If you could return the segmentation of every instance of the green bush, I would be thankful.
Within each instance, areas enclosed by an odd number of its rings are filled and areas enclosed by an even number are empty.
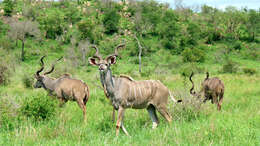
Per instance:
[[[34,79],[32,75],[24,74],[22,78],[22,81],[25,87],[28,88],[32,88],[33,83]]]
[[[198,65],[192,64],[187,64],[189,65],[183,66],[180,70],[180,74],[184,77],[189,77],[190,76],[192,72],[197,73],[204,73],[205,72],[205,68],[197,66]]]
[[[191,48],[186,48],[182,53],[183,61],[186,62],[204,62],[205,60],[205,54],[201,49],[195,48],[189,49]]]
[[[18,105],[14,99],[15,98],[3,96],[0,99],[0,130],[11,130],[15,127],[17,123],[17,119],[19,104]]]
[[[229,59],[227,60],[226,61],[223,66],[222,68],[222,72],[225,73],[236,73],[238,70],[238,63],[235,62]]]
[[[1,38],[0,39],[0,49],[2,46],[3,49],[8,50],[13,50],[15,47],[15,43],[12,43],[14,42],[7,37],[3,37]]]
[[[221,39],[221,33],[219,31],[215,30],[212,28],[211,28],[205,33],[207,34],[206,37],[206,42],[207,44],[211,44],[215,42],[216,41],[222,40]]]
[[[85,18],[83,19],[77,23],[78,29],[80,33],[80,37],[83,41],[83,39],[87,39],[92,43],[97,43],[100,39],[101,41],[104,31],[105,31],[102,25],[99,25],[97,22],[98,20],[94,18]]]
[[[21,115],[23,115],[36,121],[45,120],[47,120],[51,118],[56,114],[57,108],[57,104],[56,100],[49,97],[48,96],[38,95],[39,96],[34,96],[26,97],[23,101],[21,105],[20,111]]]
[[[203,115],[203,111],[207,108],[204,104],[202,107],[202,103],[203,103],[200,99],[191,97],[187,91],[175,91],[175,95],[177,98],[178,99],[182,99],[182,104],[178,104],[174,105],[171,111],[170,111],[173,116],[174,121],[175,120],[184,121],[189,121],[189,122],[197,119]]]
[[[235,41],[232,45],[232,49],[235,50],[240,51],[243,47],[241,42],[239,41]]]
[[[5,0],[3,1],[4,7],[3,6],[4,11],[4,15],[7,16],[11,16],[14,9],[14,4],[16,3],[12,0]]]
[[[40,24],[41,30],[42,28],[45,32],[46,30],[46,38],[55,39],[56,37],[57,36],[62,35],[65,29],[64,27],[66,26],[65,23],[64,19],[65,19],[64,13],[59,9],[55,8],[57,9],[47,9],[46,11],[42,11],[42,13],[37,19],[37,20]]]
[[[243,68],[243,72],[250,75],[253,75],[257,73],[256,69],[252,68]]]
[[[0,85],[3,84],[5,85],[6,84],[9,82],[10,72],[9,72],[7,64],[4,64],[4,62],[0,62]]]
[[[118,25],[120,18],[120,16],[115,9],[109,9],[105,11],[104,16],[103,23],[106,30],[105,29],[105,33],[110,34],[112,34],[118,32]]]
[[[6,34],[6,33],[8,30],[8,25],[3,23],[3,22],[0,18],[0,34]],[[1,39],[0,38],[0,40],[1,40]]]

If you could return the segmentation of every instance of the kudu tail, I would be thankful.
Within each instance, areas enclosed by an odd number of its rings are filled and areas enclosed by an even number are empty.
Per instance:
[[[171,99],[174,103],[177,103],[182,102],[182,99],[178,100],[175,99],[170,91],[169,90],[169,94]]]

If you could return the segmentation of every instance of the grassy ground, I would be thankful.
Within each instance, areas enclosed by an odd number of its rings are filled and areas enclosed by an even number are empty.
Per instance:
[[[0,135],[0,145],[103,145],[260,145],[260,98],[260,74],[250,75],[240,73],[236,74],[226,74],[218,73],[222,65],[213,61],[209,61],[203,64],[197,64],[206,70],[210,70],[211,76],[217,76],[225,83],[225,92],[223,104],[221,113],[216,110],[216,105],[213,105],[209,102],[203,105],[198,109],[186,104],[176,105],[170,104],[169,108],[173,117],[173,121],[169,124],[160,116],[160,123],[157,129],[152,130],[152,123],[146,110],[135,110],[129,109],[126,111],[124,120],[126,128],[131,136],[127,137],[121,130],[119,137],[115,137],[115,123],[111,122],[112,108],[109,102],[105,97],[103,91],[96,87],[93,83],[100,84],[97,68],[90,66],[79,67],[75,70],[69,69],[73,77],[84,80],[90,86],[91,96],[87,104],[87,123],[83,122],[82,112],[75,102],[69,102],[62,108],[58,108],[57,115],[49,120],[35,122],[31,119],[21,120],[19,125],[9,130],[1,130]],[[181,76],[179,66],[174,66],[169,70],[156,68],[154,63],[150,63],[146,64],[150,58],[144,58],[144,64],[143,68],[146,73],[143,77],[137,73],[138,65],[132,63],[131,58],[119,59],[117,65],[111,69],[117,74],[121,73],[130,75],[137,79],[157,79],[162,81],[179,98],[184,98],[189,101],[188,90],[191,84]],[[25,87],[21,78],[24,74],[28,74],[32,77],[35,70],[39,68],[38,62],[38,57],[33,57],[24,63],[16,66],[15,74],[12,75],[10,83],[6,86],[0,86],[0,98],[12,98],[18,103],[32,96],[41,96],[47,98],[47,93],[42,89],[33,89]],[[251,60],[244,60],[234,55],[234,59],[244,66],[252,67],[259,71],[260,67],[259,62]],[[194,78],[198,91],[200,83],[204,78],[206,74],[196,74]],[[63,71],[65,62],[58,65],[56,72],[53,76],[56,76]],[[59,55],[54,54],[47,56],[47,65]],[[173,56],[169,62],[178,62],[179,57]],[[151,74],[149,68],[156,69]],[[160,58],[152,58],[156,61]]]

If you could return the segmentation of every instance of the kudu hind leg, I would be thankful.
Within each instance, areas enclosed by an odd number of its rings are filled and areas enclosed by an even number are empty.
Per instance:
[[[223,95],[225,94],[221,93],[220,92],[218,104],[217,107],[218,105],[218,110],[220,111],[221,110],[221,106],[223,101]]]
[[[86,105],[85,105],[83,100],[80,100],[76,102],[78,103],[78,104],[81,109],[82,109],[83,113],[83,118],[85,122],[86,120]]]
[[[158,117],[157,116],[156,111],[154,106],[150,104],[147,109],[148,112],[150,116],[153,123],[152,128],[155,129],[159,123]]]

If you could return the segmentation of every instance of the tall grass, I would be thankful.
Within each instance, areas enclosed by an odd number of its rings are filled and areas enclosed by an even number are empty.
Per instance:
[[[0,86],[0,112],[5,112],[10,124],[13,125],[12,128],[3,128],[4,123],[1,123],[0,138],[0,145],[260,145],[260,111],[259,107],[260,103],[259,97],[260,95],[260,77],[258,73],[252,75],[244,74],[222,74],[218,71],[222,69],[222,63],[213,65],[206,63],[197,65],[210,71],[210,76],[217,76],[225,83],[225,94],[221,112],[217,111],[217,107],[209,102],[202,104],[199,100],[192,98],[189,94],[190,83],[187,78],[184,85],[184,77],[180,75],[184,65],[171,67],[165,66],[155,72],[151,71],[148,75],[141,76],[134,71],[138,69],[138,65],[133,64],[126,59],[119,59],[117,65],[111,68],[117,74],[123,73],[133,75],[136,80],[151,79],[161,80],[174,94],[177,98],[185,101],[181,104],[174,104],[170,101],[168,107],[173,118],[173,122],[167,123],[158,112],[160,123],[156,129],[152,130],[152,123],[146,110],[139,110],[127,109],[125,115],[124,124],[131,136],[127,137],[121,130],[119,137],[115,137],[115,123],[112,123],[112,106],[103,93],[93,82],[100,85],[98,74],[98,69],[90,66],[79,67],[70,69],[73,77],[80,79],[87,83],[90,88],[90,98],[87,104],[87,122],[83,122],[82,112],[74,101],[66,103],[64,107],[59,108],[43,89],[26,88],[22,78],[25,73],[32,74],[39,68],[39,59],[35,58],[19,65],[11,77],[9,85]],[[30,108],[34,111],[41,106],[56,110],[52,117],[47,120],[35,120],[20,110],[27,101],[27,105],[37,105]],[[238,62],[243,62],[243,64],[255,69],[259,70],[260,66],[252,60],[245,60],[238,58],[233,58]],[[195,90],[199,90],[201,81],[205,78],[204,72],[199,73],[193,78],[196,85]],[[54,72],[54,76],[62,72],[67,70],[65,66],[66,62],[61,62]],[[147,65],[156,70],[156,65],[148,61]],[[53,56],[48,56],[48,63],[56,58]],[[43,102],[51,104],[46,107]],[[160,62],[167,64],[167,59],[165,62]],[[154,60],[159,60],[160,56],[159,57]]]

